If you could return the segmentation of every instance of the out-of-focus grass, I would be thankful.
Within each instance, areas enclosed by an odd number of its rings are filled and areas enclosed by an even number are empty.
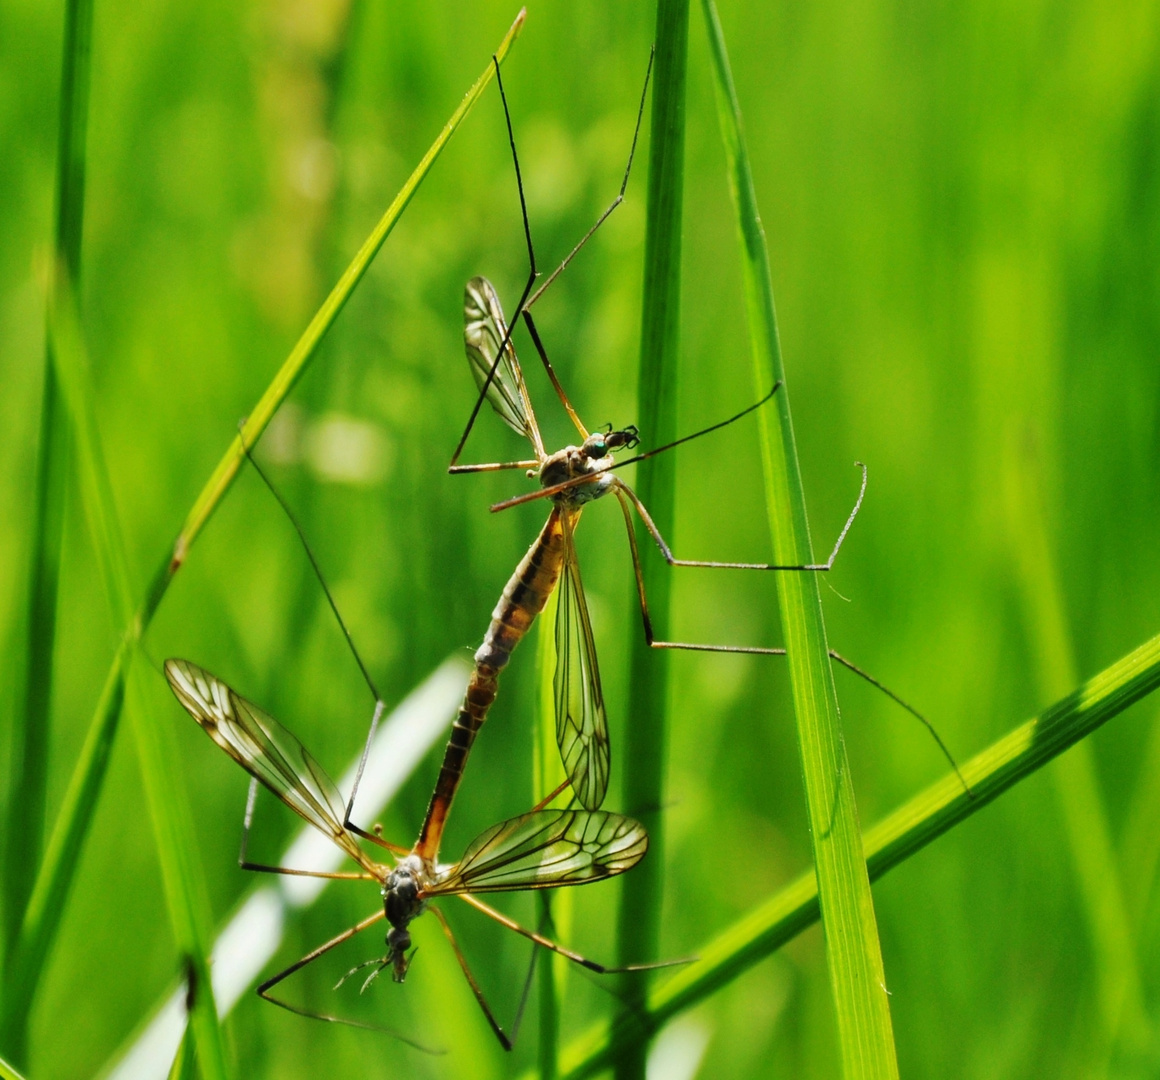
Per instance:
[[[4,950],[9,956],[15,947],[35,878],[28,870],[39,863],[44,843],[51,706],[55,655],[58,591],[69,459],[69,432],[53,362],[51,334],[46,334],[39,407],[40,421],[35,446],[35,494],[32,504],[31,552],[28,560],[27,609],[20,660],[12,666],[13,684],[17,692],[7,744],[11,755],[3,841],[0,845]],[[92,0],[70,0],[64,7],[64,33],[60,70],[52,257],[69,280],[79,282],[83,233],[87,119],[90,83]],[[26,1046],[26,1012],[19,1010],[15,1027],[4,1021],[13,1014],[9,1003],[0,1007],[0,1031],[11,1054],[23,1058]]]
[[[830,584],[822,589],[830,642],[931,715],[961,761],[1043,706],[1013,563],[1001,480],[1011,415],[1033,413],[1050,449],[1042,493],[1079,675],[1101,670],[1160,626],[1154,526],[1157,515],[1158,72],[1151,10],[1127,14],[1084,0],[1064,10],[973,1],[950,9],[738,3],[721,4],[772,261],[784,351],[793,361],[794,418],[814,535],[829,538],[848,512],[853,459],[870,465],[868,500]],[[97,375],[98,410],[136,593],[235,427],[512,18],[511,4],[435,7],[232,5],[97,7],[82,308]],[[297,410],[261,449],[302,517],[383,690],[396,697],[457,644],[476,645],[502,584],[538,529],[539,509],[488,516],[487,502],[523,489],[520,477],[445,477],[442,473],[473,396],[460,345],[462,282],[487,272],[509,299],[526,269],[499,101],[489,93],[441,160],[292,398]],[[874,889],[901,1071],[907,1075],[1071,1075],[1103,1025],[1089,929],[1052,780],[1032,778],[884,878]],[[673,657],[661,955],[683,956],[801,873],[809,857],[785,672],[774,659]],[[146,643],[152,655],[190,654],[272,709],[331,767],[353,756],[365,733],[361,681],[322,608],[292,533],[258,485],[244,476],[176,580]],[[30,1073],[47,1078],[92,1074],[174,977],[162,889],[131,741],[118,745],[33,1022]],[[0,517],[0,615],[13,653],[27,551],[43,330],[30,253],[49,238],[61,24],[60,8],[15,0],[0,40],[0,230]],[[653,30],[652,10],[608,4],[535,8],[505,74],[541,262],[563,255],[617,189]],[[238,1075],[501,1075],[536,1060],[531,1022],[512,1060],[501,1058],[437,936],[424,938],[412,985],[373,987],[361,1005],[451,1046],[447,1058],[424,1060],[372,1035],[309,1023],[247,999],[226,1022]],[[705,45],[696,28],[690,38],[679,430],[711,422],[752,400],[741,280]],[[645,170],[637,169],[625,204],[539,305],[537,321],[561,377],[588,424],[634,422]],[[837,1064],[821,938],[811,931],[698,1008],[711,1035],[704,1075],[834,1075]],[[767,558],[754,422],[677,451],[676,550],[687,557]],[[68,505],[47,806],[56,813],[115,642],[84,529]],[[837,687],[862,821],[874,821],[943,772],[938,753],[912,719],[842,675]],[[487,825],[528,806],[535,662],[521,651],[474,756],[446,842],[449,857]],[[626,768],[626,657],[639,626],[616,508],[593,507],[578,535],[613,729],[614,789]],[[176,711],[171,717],[216,916],[249,885],[234,863],[245,782]],[[1153,706],[1145,703],[1090,740],[1115,851],[1147,853]],[[674,571],[673,633],[778,645],[771,582]],[[512,1015],[528,951],[479,919],[455,923],[496,1006]],[[574,943],[597,960],[611,959],[615,884],[575,890]],[[1159,910],[1147,882],[1129,889],[1145,1008],[1155,1010]],[[287,937],[286,962],[367,912],[337,887]],[[560,1018],[564,1043],[609,1007],[605,993],[571,974]],[[417,828],[437,764],[405,789],[383,826],[397,838]],[[572,437],[537,372],[529,375],[549,443]],[[271,853],[294,825],[275,809],[258,821],[255,842]],[[341,970],[303,974],[296,991],[323,1006]],[[7,781],[11,677],[0,682],[0,784]],[[511,451],[506,428],[479,424],[473,449]],[[534,922],[531,899],[508,909]]]
[[[211,915],[186,793],[175,768],[176,756],[170,728],[155,721],[156,710],[143,683],[138,648],[139,621],[135,621],[125,548],[98,427],[89,359],[67,269],[55,268],[56,279],[50,288],[48,330],[50,346],[75,448],[79,488],[114,623],[123,627],[129,652],[118,651],[116,669],[124,687],[124,702],[132,718],[140,766],[174,941],[185,970],[190,1021],[200,1074],[208,1080],[224,1080],[229,1074],[208,965]],[[40,971],[30,972],[25,964],[14,964],[13,976],[35,983]],[[58,906],[67,903],[67,887],[51,900]],[[59,926],[59,911],[49,911],[45,920]],[[84,815],[92,814],[90,804],[76,807]]]

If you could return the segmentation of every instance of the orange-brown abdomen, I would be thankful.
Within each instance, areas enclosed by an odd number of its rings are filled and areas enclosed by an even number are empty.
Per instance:
[[[482,644],[475,654],[475,666],[452,730],[438,779],[414,853],[426,860],[436,860],[444,826],[474,740],[497,693],[499,673],[508,662],[513,651],[544,607],[560,577],[565,553],[564,514],[568,515],[570,527],[574,528],[581,511],[554,506],[537,540],[532,544],[506,585],[493,613],[491,622]]]

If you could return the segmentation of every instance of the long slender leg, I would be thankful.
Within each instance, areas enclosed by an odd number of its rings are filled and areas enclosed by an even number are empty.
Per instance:
[[[381,838],[377,824],[373,832],[365,831],[351,820],[354,804],[368,758],[385,706],[384,701],[376,696],[376,702],[372,720],[359,762],[349,798],[344,809],[344,827],[362,838],[398,855],[409,855],[409,849],[389,842]]]
[[[537,964],[541,947],[533,942],[528,967],[512,1027],[512,1040],[515,1041],[529,1000],[537,969]],[[540,904],[541,915],[538,925],[538,931],[542,933],[546,929],[551,929],[550,906],[546,903]]]
[[[582,439],[587,439],[589,433],[570,402],[551,364],[530,312],[525,309],[523,316],[530,335],[551,382],[564,408],[580,434]]]
[[[447,471],[452,474],[461,474],[500,471],[502,470],[539,468],[541,461],[534,459],[509,462],[451,465]]]
[[[530,309],[566,268],[572,260],[612,213],[623,201],[632,166],[640,130],[655,53],[655,45],[650,54],[646,75],[642,90],[635,127],[628,160],[620,189],[616,197],[582,238],[527,302],[526,309]]]
[[[621,483],[616,490],[625,520],[646,641],[651,648],[766,655],[786,655],[786,648],[753,647],[659,641],[655,639],[649,614],[639,553],[629,505],[630,497],[634,506],[643,511],[631,490]],[[954,758],[930,721],[916,709],[874,677],[834,650],[828,649],[830,657],[884,693],[921,722],[928,730],[968,794],[973,797],[973,793],[962,775]],[[672,565],[728,565],[732,568],[752,568],[731,564],[718,564],[686,563],[669,559]],[[849,520],[838,542],[838,547],[849,526]],[[653,532],[654,538],[659,539],[659,534]],[[768,567],[759,566],[753,568],[764,569]]]
[[[730,569],[789,571],[810,571],[825,572],[831,569],[843,543],[861,507],[866,489],[867,473],[865,465],[858,463],[862,471],[862,483],[857,500],[840,533],[827,561],[819,564],[791,565],[690,560],[676,558],[638,496],[627,484],[617,478],[615,482],[618,495],[622,493],[629,499],[667,562],[673,566]]]
[[[770,655],[786,655],[786,649],[780,648],[756,647],[661,641],[655,638],[649,613],[639,552],[633,527],[629,500],[625,493],[631,489],[618,484],[615,491],[625,519],[646,641],[651,648]]]
[[[467,440],[510,341],[513,330],[519,319],[538,274],[526,207],[526,203],[512,125],[498,61],[493,55],[493,63],[501,97],[516,176],[526,243],[529,259],[529,276],[518,302],[511,316],[511,320],[486,379],[482,383],[475,403],[466,426],[450,462],[450,468],[454,468]]]
[[[259,985],[256,992],[262,998],[295,1014],[329,1022],[341,1023],[364,1028],[373,1027],[370,1025],[325,1014],[313,1013],[271,995],[269,991],[290,976],[331,950],[377,922],[385,918],[385,910],[380,910],[317,947],[297,961]]]
[[[651,50],[628,159],[620,188],[614,199],[561,263],[529,299],[523,311],[524,321],[551,382],[563,406],[584,440],[590,435],[567,396],[553,368],[532,317],[530,309],[565,269],[624,199],[637,145],[655,52]]]
[[[391,1028],[307,1010],[272,995],[268,992],[281,982],[313,961],[385,917],[385,911],[379,911],[344,931],[315,949],[293,964],[261,984],[256,991],[260,997],[299,1016],[363,1029],[383,1032],[424,1053],[441,1055],[444,1051],[429,1047]]]
[[[583,956],[522,925],[468,893],[458,893],[457,897],[507,927],[529,939],[539,946],[547,948],[599,974],[620,974],[653,970],[692,962],[692,958],[684,958],[676,960],[613,967],[604,965]]]
[[[244,817],[242,838],[238,858],[239,867],[248,871],[270,873],[292,876],[303,876],[333,879],[366,880],[377,880],[374,875],[364,872],[331,872],[313,871],[256,863],[248,860],[248,843],[258,789],[258,781],[252,778],[249,786]],[[381,845],[398,854],[407,854],[409,850],[396,845],[390,845],[380,840]]]
[[[408,850],[391,844],[374,834],[366,832],[351,821],[351,814],[376,730],[385,708],[385,704],[355,644],[352,636],[321,570],[319,563],[300,523],[287,502],[247,448],[243,446],[247,459],[292,524],[346,642],[375,701],[371,724],[358,767],[355,780],[345,808],[343,825],[361,837],[397,854],[406,854]],[[247,806],[247,823],[245,831],[248,837],[250,815],[253,808],[254,788],[252,783]]]
[[[445,915],[434,905],[430,910],[434,913],[451,945],[459,965],[484,1015],[501,1045],[507,1051],[512,1051],[515,1032],[513,1029],[513,1038],[509,1038],[496,1018],[469,966],[465,956],[460,948]]]
[[[616,197],[594,224],[529,300],[529,295],[538,275],[519,163],[510,116],[498,63],[496,65],[497,84],[500,90],[518,187],[523,225],[530,265],[528,282],[512,315],[510,324],[487,378],[483,383],[466,427],[452,458],[450,472],[469,471],[455,466],[485,398],[516,324],[522,314],[558,396],[577,428],[585,439],[588,434],[560,385],[529,315],[528,310],[563,271],[599,228],[624,199],[638,140],[653,62],[655,54],[651,51],[628,160],[620,189]]]
[[[653,457],[728,426],[766,404],[782,385],[780,379],[762,398],[726,419],[662,445],[625,459],[620,460],[594,473],[583,475],[491,505],[490,510],[494,513],[531,501],[544,498],[552,498],[571,488],[591,482],[602,473],[618,469]],[[857,463],[863,470],[863,490],[865,486],[865,467]]]
[[[558,796],[571,786],[571,780],[565,779],[558,787],[548,794],[528,811],[533,813],[542,810]]]
[[[831,658],[890,698],[922,723],[935,741],[943,755],[949,763],[969,797],[974,798],[974,793],[962,774],[953,756],[931,722],[915,708],[876,678],[831,648],[829,654]]]

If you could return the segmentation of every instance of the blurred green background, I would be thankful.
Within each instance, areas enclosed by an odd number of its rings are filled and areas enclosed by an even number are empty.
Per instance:
[[[1160,504],[1160,11],[1152,4],[776,4],[721,2],[767,232],[816,552],[827,551],[857,491],[856,457],[871,470],[866,504],[824,592],[831,644],[925,711],[962,760],[1159,629],[1160,584],[1155,525]],[[82,301],[98,387],[101,430],[140,590],[216,460],[335,279],[502,37],[516,10],[498,3],[415,5],[348,0],[96,2]],[[463,282],[484,272],[512,307],[527,268],[499,99],[493,87],[451,143],[260,449],[302,519],[372,671],[393,704],[451,652],[470,655],[508,574],[540,526],[542,503],[492,517],[487,504],[526,488],[521,476],[448,477],[444,469],[474,398],[460,342]],[[902,1074],[941,1077],[1147,1075],[1156,1067],[1160,726],[1148,700],[874,887]],[[809,853],[786,676],[776,659],[674,656],[665,954],[684,956],[806,867]],[[152,657],[193,657],[279,716],[336,775],[355,755],[366,730],[367,695],[288,524],[252,474],[245,473],[194,550],[146,639]],[[0,621],[6,658],[20,653],[43,352],[43,311],[36,266],[50,241],[62,5],[6,0],[0,13]],[[93,1075],[171,988],[178,972],[132,737],[124,729],[34,1017],[30,1072],[39,1079]],[[547,268],[569,249],[619,187],[653,28],[649,4],[536,4],[504,70],[540,262]],[[496,1047],[433,924],[415,926],[421,953],[406,987],[328,989],[374,942],[301,975],[294,992],[314,1007],[376,1017],[450,1047],[443,1058],[422,1057],[381,1036],[301,1020],[246,996],[226,1024],[238,1076],[505,1077],[534,1062],[534,1021],[511,1058]],[[738,259],[700,10],[693,5],[690,41],[681,420],[690,431],[753,400]],[[640,154],[627,201],[536,310],[560,378],[589,425],[633,423],[647,154]],[[701,1076],[830,1076],[838,1069],[821,933],[816,927],[686,1017],[676,1059],[705,1044]],[[54,815],[117,640],[75,493],[66,528],[48,805]],[[768,551],[754,421],[679,450],[678,555],[760,561]],[[453,814],[445,853],[530,803],[535,648],[517,653]],[[871,823],[946,768],[928,735],[880,694],[837,673],[862,823]],[[234,863],[246,781],[171,701],[158,719],[176,727],[215,914],[223,921],[254,883]],[[587,512],[579,541],[615,741],[632,718],[623,657],[639,627],[620,512],[604,504]],[[749,574],[675,571],[675,638],[750,644],[779,643],[774,583]],[[523,940],[451,911],[501,1018],[514,1012],[528,955]],[[374,895],[337,886],[287,931],[283,964],[373,909]],[[591,956],[612,959],[616,883],[575,891],[573,941]],[[410,843],[438,768],[432,754],[383,819],[389,836]],[[564,1041],[614,1002],[582,976],[569,976]],[[504,459],[524,450],[489,411],[482,414],[466,460]],[[0,796],[6,793],[15,659],[0,678]],[[538,370],[529,373],[548,444],[572,437]],[[254,844],[275,854],[298,824],[267,803]],[[531,901],[517,896],[504,909],[530,919]]]

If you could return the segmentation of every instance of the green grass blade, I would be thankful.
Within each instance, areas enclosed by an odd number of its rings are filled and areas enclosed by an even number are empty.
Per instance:
[[[178,1050],[168,1074],[167,1080],[196,1080],[196,1060],[193,1048],[193,1042],[189,1028],[187,1027],[182,1037]]]
[[[1147,1048],[1150,1028],[1123,885],[1091,746],[1082,742],[1056,764],[1052,772],[1088,926],[1096,969],[1096,990],[1100,1019],[1095,1058],[1107,1064],[1121,1039],[1128,1051],[1138,1055]],[[1020,439],[1018,445],[1009,448],[1004,488],[1014,566],[1022,600],[1039,700],[1054,700],[1077,682],[1076,663],[1042,501],[1043,476]]]
[[[896,1077],[898,1072],[883,963],[831,667],[817,576],[810,573],[778,574],[779,604],[786,642],[814,859],[824,919],[827,959],[845,1077]],[[758,212],[737,98],[720,23],[712,0],[702,0],[714,64],[720,122],[740,234],[749,326],[758,393],[784,378],[765,235]],[[814,563],[786,385],[782,384],[771,409],[761,410],[761,439],[774,562],[788,566]]]
[[[677,364],[679,349],[681,252],[689,0],[658,0],[650,136],[640,360],[638,380],[638,424],[651,446],[667,443],[676,437]],[[664,849],[663,815],[656,810],[663,805],[667,749],[666,719],[669,667],[667,653],[655,651],[637,634],[630,657],[629,711],[624,750],[617,757],[625,764],[623,786],[625,811],[640,818],[649,830],[650,855],[622,880],[617,939],[619,963],[645,962],[657,958],[663,889]],[[672,538],[675,513],[675,460],[670,453],[640,464],[636,489],[663,535]],[[638,521],[637,536],[653,628],[659,637],[668,637],[671,574],[651,539]],[[628,1049],[616,1072],[618,1080],[643,1077],[648,1040],[642,1037]],[[648,977],[636,974],[623,981],[622,994],[630,1015],[645,999]]]
[[[187,980],[197,991],[190,993],[191,1023],[196,1045],[200,1074],[207,1080],[223,1080],[228,1074],[207,961],[212,912],[197,856],[192,817],[181,780],[171,764],[179,759],[170,726],[155,720],[156,710],[149,707],[147,690],[142,681],[140,664],[134,665],[131,653],[127,659],[126,695],[137,740],[141,771],[155,834],[165,893],[176,944],[185,964]],[[131,625],[133,606],[126,554],[117,521],[113,496],[96,423],[94,396],[83,338],[67,276],[62,272],[52,291],[50,326],[59,379],[73,429],[81,492],[102,575],[117,623]]]
[[[4,941],[10,956],[34,883],[33,869],[39,865],[45,829],[45,800],[59,567],[69,455],[68,434],[47,334],[37,466],[35,514],[33,523],[22,678],[23,698],[16,710],[12,733],[9,802],[6,815],[3,889]],[[79,277],[84,198],[86,136],[90,75],[92,0],[71,0],[66,4],[59,112],[54,253],[75,282]],[[15,1032],[6,1044],[20,1059],[24,1056],[24,1032]]]
[[[235,437],[190,511],[180,534],[132,618],[127,621],[124,636],[108,673],[80,756],[75,766],[36,880],[20,932],[15,955],[9,954],[8,971],[21,971],[21,979],[5,979],[5,996],[0,1005],[0,1037],[23,1028],[46,958],[57,931],[103,779],[124,698],[126,665],[138,637],[145,631],[172,578],[202,528],[230,486],[243,458],[240,439]],[[362,247],[254,409],[241,435],[252,445],[316,353],[318,344],[440,153],[495,74],[490,61]],[[522,11],[495,54],[502,62],[523,25]]]
[[[1095,676],[1035,718],[1017,727],[960,768],[973,794],[968,796],[956,774],[950,772],[866,832],[863,843],[870,877],[875,880],[966,819],[1140,699],[1160,687],[1160,638],[1159,634]],[[638,1023],[653,1031],[727,985],[817,921],[820,915],[815,874],[807,872],[698,950],[698,960],[653,988],[639,1021],[631,1022],[622,1017],[612,1024],[599,1024],[564,1050],[561,1063],[563,1080],[582,1080],[608,1069],[626,1044],[639,1037]]]
[[[555,645],[555,625],[559,594],[558,589],[553,591],[537,622],[539,695],[534,743],[533,797],[537,804],[567,778],[558,748],[555,729],[555,672],[557,655]],[[556,1080],[558,1073],[560,1003],[563,999],[566,960],[542,948],[537,957],[539,1038],[537,1047],[540,1080]],[[559,890],[560,896],[553,895],[554,890],[540,890],[537,896],[538,929],[550,936],[560,932],[560,916],[570,905],[569,890]]]
[[[24,1080],[24,1078],[15,1068],[2,1058],[0,1058],[0,1080]]]

